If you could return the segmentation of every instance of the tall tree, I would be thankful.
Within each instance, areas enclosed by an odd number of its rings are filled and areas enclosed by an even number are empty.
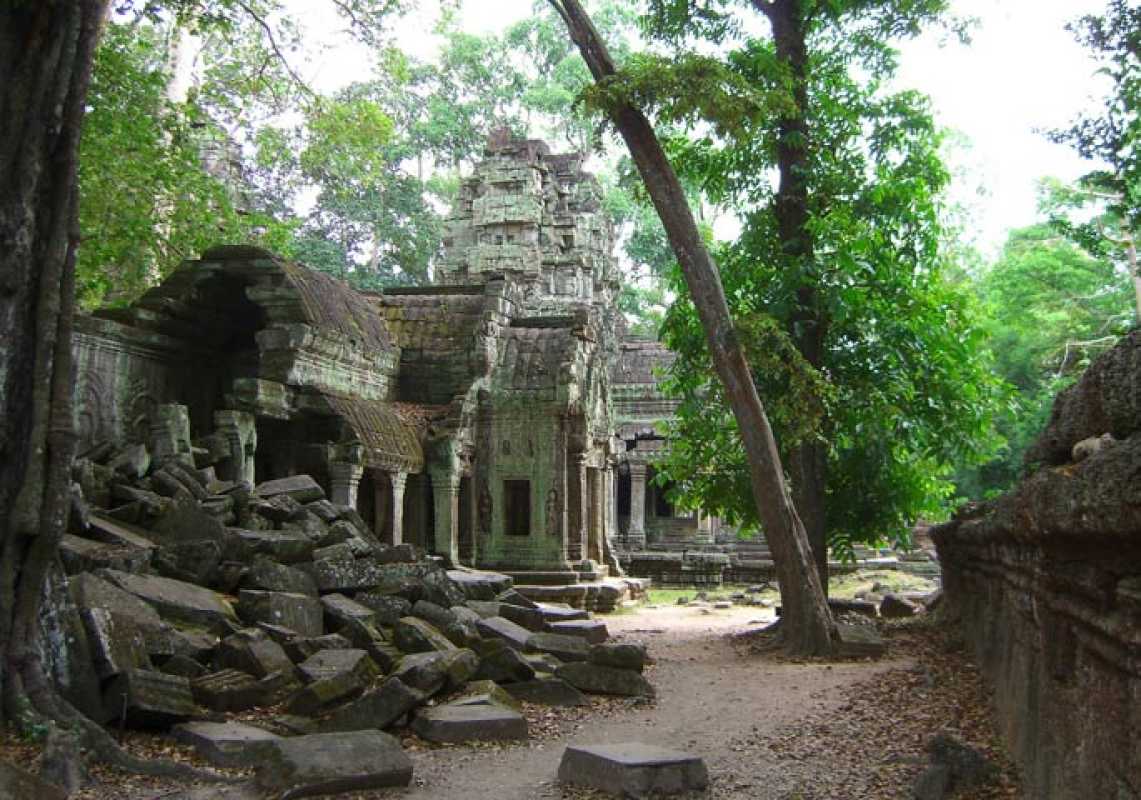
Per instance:
[[[1138,262],[1138,233],[1141,229],[1141,6],[1129,0],[1109,0],[1105,13],[1085,15],[1067,27],[1099,63],[1099,73],[1109,80],[1109,94],[1100,113],[1081,116],[1069,128],[1051,132],[1052,140],[1071,145],[1083,158],[1100,161],[1106,166],[1087,173],[1079,182],[1080,193],[1071,196],[1078,204],[1100,206],[1102,212],[1091,222],[1075,224],[1064,215],[1056,217],[1056,223],[1084,247],[1096,253],[1117,253],[1128,266],[1133,282],[1137,320],[1141,322],[1141,268]]]
[[[925,99],[916,93],[885,91],[896,67],[892,39],[940,22],[945,2],[817,2],[813,0],[689,3],[662,0],[652,3],[651,33],[686,54],[715,43],[720,56],[704,70],[737,91],[726,103],[701,103],[707,86],[659,78],[666,87],[680,87],[681,95],[659,103],[659,114],[678,115],[696,136],[676,148],[684,174],[743,216],[742,234],[720,252],[723,276],[752,359],[764,359],[755,376],[771,404],[796,499],[824,580],[829,543],[847,550],[855,540],[903,537],[916,516],[938,510],[939,502],[951,489],[950,464],[979,457],[993,443],[987,424],[997,387],[979,360],[981,337],[968,294],[946,279],[940,192],[949,178],[939,156],[940,140]],[[759,521],[739,491],[747,475],[740,449],[717,447],[725,439],[714,422],[729,416],[704,378],[708,362],[692,310],[681,296],[666,321],[666,340],[679,354],[673,382],[683,398],[680,435],[666,471],[702,503],[751,528]],[[761,14],[768,29],[739,25],[744,6]],[[678,70],[660,58],[650,66],[658,73]],[[755,105],[761,109],[747,125],[739,119]]]
[[[704,242],[688,204],[685,191],[646,116],[623,94],[609,93],[605,102],[606,112],[625,141],[670,240],[703,327],[713,363],[735,416],[749,460],[753,498],[769,536],[782,596],[783,617],[782,634],[790,651],[803,654],[827,654],[833,652],[834,627],[803,525],[788,493],[774,437],[729,312],[717,267]],[[577,0],[549,0],[563,18],[597,84],[604,88],[617,76],[616,66],[590,19]]]

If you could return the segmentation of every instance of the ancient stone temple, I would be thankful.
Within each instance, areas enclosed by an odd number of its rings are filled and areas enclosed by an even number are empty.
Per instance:
[[[108,440],[136,442],[145,457],[177,456],[199,465],[210,464],[224,480],[256,482],[307,472],[324,485],[334,503],[354,506],[383,542],[413,542],[455,564],[493,569],[514,575],[522,583],[565,583],[615,573],[621,559],[648,548],[702,548],[714,540],[716,519],[675,515],[662,489],[651,482],[653,456],[664,445],[657,424],[675,409],[657,388],[657,370],[671,355],[655,342],[629,338],[615,302],[619,281],[610,222],[601,209],[599,187],[577,154],[555,155],[542,142],[495,135],[473,175],[463,182],[445,242],[447,255],[432,286],[361,293],[328,276],[248,247],[218,247],[191,261],[129,308],[102,311],[77,322],[78,404],[83,448]]]

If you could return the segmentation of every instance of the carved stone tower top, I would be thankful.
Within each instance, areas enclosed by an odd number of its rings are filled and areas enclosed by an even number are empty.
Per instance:
[[[463,181],[445,240],[446,256],[436,282],[443,284],[480,284],[495,276],[519,283],[525,309],[528,313],[566,313],[570,306],[612,303],[618,284],[618,269],[612,258],[613,227],[601,207],[601,191],[594,177],[582,169],[583,157],[580,153],[552,154],[544,141],[515,138],[504,130],[493,132],[473,175]]]

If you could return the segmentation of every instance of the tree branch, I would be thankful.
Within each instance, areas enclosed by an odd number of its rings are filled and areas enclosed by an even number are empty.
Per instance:
[[[279,47],[271,27],[263,17],[242,0],[236,0],[236,5],[248,14],[263,30],[271,48],[288,74],[302,91],[312,97],[316,97],[316,93],[307,84],[293,69]]]

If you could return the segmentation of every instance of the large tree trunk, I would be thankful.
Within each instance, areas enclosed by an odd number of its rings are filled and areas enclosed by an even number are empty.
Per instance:
[[[616,100],[607,110],[628,147],[668,235],[704,329],[714,365],[736,418],[749,461],[753,496],[773,554],[781,591],[785,643],[793,653],[824,655],[832,652],[834,628],[803,526],[787,492],[774,437],[743,352],[735,334],[717,268],[700,235],[680,183],[644,113],[628,103]],[[602,84],[616,74],[614,63],[579,0],[549,0],[563,18],[595,80]]]
[[[62,0],[34,2],[7,1],[0,17],[0,341],[0,525],[3,553],[0,563],[0,679],[3,717],[24,724],[57,716],[51,688],[38,654],[37,637],[45,575],[56,557],[69,509],[69,473],[74,445],[71,398],[71,333],[76,233],[76,158],[88,82],[106,0]]]
[[[0,583],[0,720],[37,733],[57,724],[80,739],[89,755],[119,767],[145,773],[201,779],[211,777],[187,766],[126,755],[103,729],[80,714],[59,696],[41,659],[39,641],[42,612],[48,571],[56,562],[70,507],[70,468],[74,450],[71,341],[77,225],[77,152],[93,58],[109,0],[4,0],[0,5],[0,343]]]
[[[776,151],[779,182],[774,204],[781,255],[786,261],[786,267],[799,276],[795,309],[789,320],[789,332],[807,363],[818,369],[822,367],[827,321],[819,306],[818,277],[814,256],[814,242],[809,224],[808,189],[810,131],[807,123],[808,85],[807,25],[801,0],[753,0],[754,7],[770,19],[777,58],[788,67],[793,102],[790,112],[779,119]],[[828,580],[825,499],[827,455],[822,444],[810,441],[795,447],[789,457],[794,499],[803,520],[825,592]]]

